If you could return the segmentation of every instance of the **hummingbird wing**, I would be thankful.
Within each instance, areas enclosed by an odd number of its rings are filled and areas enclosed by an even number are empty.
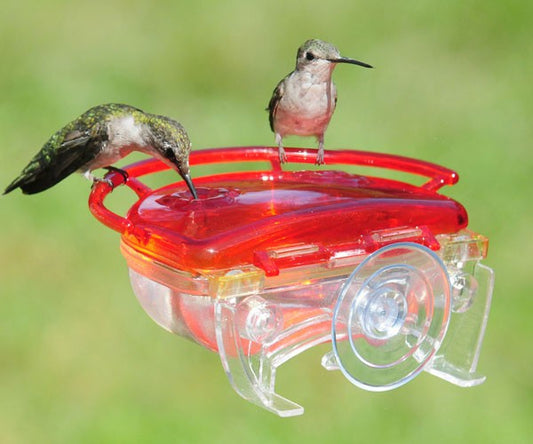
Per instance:
[[[4,195],[19,187],[26,194],[34,194],[48,189],[93,160],[101,150],[107,138],[107,133],[103,125],[98,125],[89,130],[85,131],[75,128],[71,129],[69,126],[55,133],[24,169],[20,175],[5,189]]]
[[[274,120],[277,109],[281,99],[285,92],[285,83],[286,77],[279,82],[274,90],[267,109],[269,112],[269,117],[270,127],[273,132],[275,132],[274,125]]]

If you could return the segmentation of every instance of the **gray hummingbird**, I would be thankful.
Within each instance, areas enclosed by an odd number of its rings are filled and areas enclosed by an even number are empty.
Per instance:
[[[159,159],[177,171],[186,183],[193,197],[197,200],[197,193],[190,177],[189,156],[191,145],[188,135],[182,125],[173,119],[164,116],[146,113],[139,109],[128,105],[111,103],[93,107],[52,135],[42,148],[33,158],[18,177],[5,189],[4,195],[19,187],[26,194],[33,194],[46,190],[61,181],[72,173],[77,171],[93,182],[103,180],[93,176],[92,171],[101,167],[113,169],[110,165],[134,151],[140,151]]]
[[[316,163],[320,166],[324,161],[324,134],[335,109],[337,98],[336,88],[331,78],[333,70],[338,63],[347,63],[372,68],[372,66],[350,58],[342,57],[338,49],[331,44],[317,39],[312,39],[307,41],[297,50],[296,69],[280,81],[274,90],[267,109],[269,113],[270,127],[275,134],[276,142],[279,148],[279,156],[281,163],[286,162],[286,157],[283,147],[282,140],[285,135],[314,136],[318,139],[319,148]]]

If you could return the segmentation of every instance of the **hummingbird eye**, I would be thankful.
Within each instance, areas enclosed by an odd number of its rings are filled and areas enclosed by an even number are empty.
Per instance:
[[[309,52],[308,51],[305,55],[305,58],[310,61],[314,59],[315,59],[315,57],[313,53]]]
[[[167,147],[165,150],[165,157],[170,160],[175,162],[176,158],[174,151],[171,147]]]

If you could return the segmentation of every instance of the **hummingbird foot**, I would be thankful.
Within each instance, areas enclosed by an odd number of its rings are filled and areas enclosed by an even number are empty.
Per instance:
[[[96,183],[101,182],[105,182],[112,186],[112,184],[110,180],[106,180],[102,178],[97,178],[99,177],[94,176],[90,170],[87,170],[82,174],[83,176],[84,177],[91,182],[92,182],[92,187],[94,187]]]
[[[282,164],[287,162],[287,158],[283,147],[279,147],[279,159]]]
[[[315,163],[316,165],[320,165],[324,164],[324,143],[323,136],[319,138],[319,144],[318,151]]]
[[[279,159],[282,164],[287,162],[287,159],[284,148],[283,147],[282,140],[282,136],[278,133],[276,133],[276,142],[278,146]]]
[[[104,167],[108,172],[115,172],[123,176],[123,183],[126,183],[129,177],[128,173],[124,170],[116,167],[110,166]]]
[[[103,182],[107,184],[112,188],[115,188],[116,186],[111,179],[106,177],[102,178],[95,176],[89,171],[88,171],[83,174],[85,178],[91,181],[93,188],[97,183],[101,183]],[[103,167],[110,172],[115,172],[123,176],[123,184],[127,181],[129,176],[126,171],[112,166]]]
[[[92,187],[93,187],[100,183],[105,183],[111,187],[113,189],[115,188],[115,184],[113,182],[110,178],[101,178],[93,176],[91,180],[92,180]]]

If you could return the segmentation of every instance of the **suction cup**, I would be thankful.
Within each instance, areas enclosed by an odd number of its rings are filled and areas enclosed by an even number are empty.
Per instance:
[[[421,372],[439,348],[448,326],[450,314],[450,285],[445,266],[437,255],[426,247],[413,243],[399,243],[384,247],[367,257],[353,272],[342,287],[334,312],[332,326],[332,341],[334,354],[342,372],[355,385],[370,391],[386,391],[403,385]]]

